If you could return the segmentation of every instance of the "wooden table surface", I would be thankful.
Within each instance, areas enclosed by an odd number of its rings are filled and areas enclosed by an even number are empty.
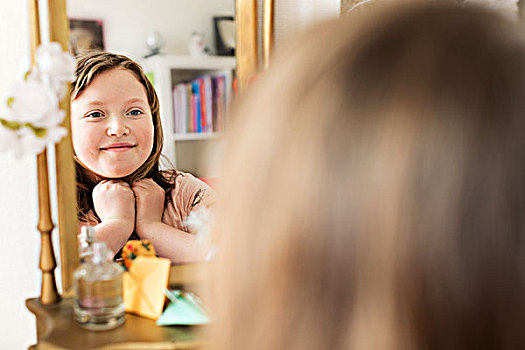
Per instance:
[[[102,331],[91,331],[83,329],[73,319],[73,298],[65,298],[55,305],[42,305],[37,298],[26,300],[26,305],[31,312],[35,314],[37,323],[37,333],[38,343],[31,349],[104,349],[108,350],[125,349],[150,349],[154,350],[165,349],[195,349],[202,344],[197,340],[200,327],[182,326],[173,326],[165,327],[157,326],[153,320],[127,313],[124,324],[112,330]]]

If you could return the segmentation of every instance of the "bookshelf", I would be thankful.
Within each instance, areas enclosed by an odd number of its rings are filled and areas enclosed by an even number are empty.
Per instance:
[[[146,58],[141,62],[147,75],[153,83],[159,98],[164,137],[163,154],[169,159],[178,170],[190,172],[197,176],[211,177],[215,176],[206,164],[205,156],[210,156],[219,145],[226,118],[226,111],[230,103],[232,91],[232,83],[236,66],[235,57],[217,56],[191,56],[162,54]],[[224,81],[225,89],[220,91],[224,105],[221,109],[221,125],[216,125],[213,118],[213,125],[194,133],[190,122],[189,130],[181,131],[180,116],[180,109],[176,111],[177,105],[174,89],[178,85],[189,84],[196,79],[207,75],[212,78],[221,77]],[[179,121],[176,123],[176,114]],[[212,93],[215,97],[215,89]]]

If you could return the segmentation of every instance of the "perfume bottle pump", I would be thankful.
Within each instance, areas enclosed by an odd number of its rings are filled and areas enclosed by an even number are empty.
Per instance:
[[[95,232],[93,226],[86,225],[81,227],[81,232],[78,236],[78,245],[79,259],[81,264],[90,259],[92,255],[93,251],[93,244],[95,241]]]

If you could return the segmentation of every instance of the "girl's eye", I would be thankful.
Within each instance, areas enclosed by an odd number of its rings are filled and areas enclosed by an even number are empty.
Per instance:
[[[134,116],[138,116],[143,114],[144,113],[140,110],[137,109],[133,110],[129,112],[128,111],[128,115]]]
[[[91,118],[99,118],[103,117],[103,114],[100,112],[93,112],[89,113],[86,117]]]

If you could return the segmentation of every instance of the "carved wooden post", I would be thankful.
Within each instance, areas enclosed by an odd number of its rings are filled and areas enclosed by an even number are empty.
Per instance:
[[[40,300],[41,304],[50,304],[58,302],[60,299],[57,288],[54,271],[56,267],[56,262],[51,237],[51,233],[54,226],[52,221],[49,191],[49,184],[47,158],[47,151],[43,150],[37,157],[38,198],[39,212],[39,216],[38,229],[41,235],[41,249],[39,266],[42,272],[42,280]],[[40,43],[39,15],[38,10],[38,0],[29,0],[30,29],[31,37],[31,52],[33,63],[36,50]]]
[[[41,234],[41,250],[39,267],[42,271],[42,282],[40,300],[41,304],[51,304],[59,301],[60,297],[58,293],[57,288],[54,271],[56,267],[56,263],[53,246],[51,238],[51,233],[54,226],[52,222],[50,205],[48,172],[47,163],[47,151],[45,150],[37,156],[37,163],[39,203],[39,219],[38,228]]]

